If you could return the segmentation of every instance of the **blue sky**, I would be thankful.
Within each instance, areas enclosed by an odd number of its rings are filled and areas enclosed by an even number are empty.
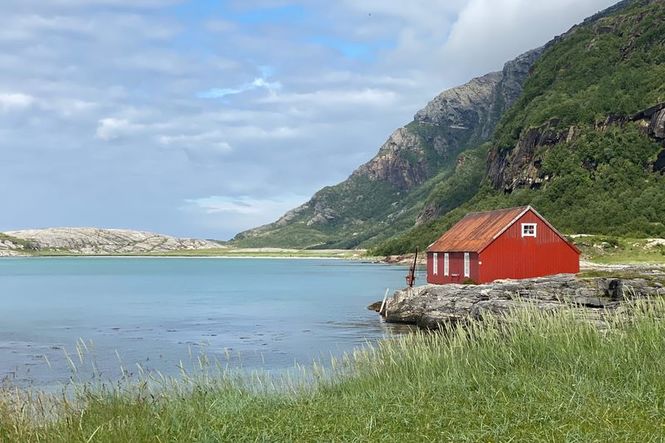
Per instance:
[[[472,77],[500,69],[504,62],[551,39],[587,16],[615,2],[609,0],[417,0],[407,3],[391,0],[288,1],[284,0],[4,0],[0,17],[0,155],[2,159],[0,231],[55,226],[91,226],[142,229],[177,235],[225,239],[244,229],[272,221],[287,210],[304,202],[319,188],[344,180],[357,166],[371,158],[394,129],[409,122],[413,114],[442,90],[465,82]]]

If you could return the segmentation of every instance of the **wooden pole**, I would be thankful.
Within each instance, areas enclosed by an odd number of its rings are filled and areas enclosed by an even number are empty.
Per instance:
[[[386,303],[387,297],[389,292],[389,288],[387,288],[385,292],[385,294],[379,312],[380,315],[383,315],[383,313]]]

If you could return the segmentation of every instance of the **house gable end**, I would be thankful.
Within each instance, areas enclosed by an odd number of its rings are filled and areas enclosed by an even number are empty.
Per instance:
[[[509,229],[529,212],[530,212],[541,221],[567,245],[575,252],[579,255],[581,252],[577,247],[570,242],[540,214],[532,207],[528,206],[491,239],[488,243],[481,248],[478,252],[480,254],[490,246]]]

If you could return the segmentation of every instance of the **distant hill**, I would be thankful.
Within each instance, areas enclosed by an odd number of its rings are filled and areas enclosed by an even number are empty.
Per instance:
[[[43,229],[12,231],[0,234],[0,255],[23,255],[44,252],[89,255],[122,254],[135,255],[183,250],[209,249],[222,247],[219,243],[206,240],[180,238],[147,232],[117,229],[79,228],[50,228]]]
[[[492,73],[441,94],[416,115],[413,122],[395,132],[372,160],[356,170],[346,182],[319,191],[308,203],[291,211],[275,223],[239,234],[233,243],[247,246],[347,247],[370,246],[379,254],[400,253],[425,246],[468,211],[531,204],[563,231],[638,236],[665,236],[665,12],[664,0],[633,0],[620,3],[588,19],[540,49],[532,51],[507,64],[501,73]]]

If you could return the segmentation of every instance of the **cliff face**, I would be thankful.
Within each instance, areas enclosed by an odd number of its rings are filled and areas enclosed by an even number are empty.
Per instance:
[[[356,169],[347,180],[335,186],[322,189],[307,203],[287,213],[276,222],[238,234],[234,240],[238,244],[248,246],[346,247],[363,245],[391,232],[387,225],[406,227],[415,223],[421,212],[434,213],[437,208],[423,208],[424,199],[434,186],[432,182],[436,176],[446,171],[453,172],[458,165],[458,155],[489,139],[502,115],[521,93],[521,88],[533,64],[543,52],[542,48],[528,52],[507,63],[501,72],[494,72],[472,80],[466,84],[443,92],[416,114],[413,121],[393,133],[370,161]]]
[[[467,147],[481,143],[490,138],[500,118],[506,110],[520,95],[522,87],[532,65],[543,52],[545,47],[530,51],[507,63],[501,72],[495,72],[473,79],[466,84],[443,92],[431,101],[421,110],[416,113],[412,123],[395,131],[372,160],[358,168],[350,178],[362,176],[374,181],[383,181],[391,184],[401,191],[410,190],[422,184],[438,172],[438,163],[447,162]]]
[[[573,126],[563,129],[559,129],[559,119],[554,119],[537,128],[531,128],[523,132],[515,146],[511,150],[496,148],[491,150],[488,159],[487,178],[495,189],[509,193],[522,188],[539,189],[553,178],[548,172],[542,168],[544,159],[550,149],[554,149],[562,143],[573,144],[578,141],[578,135],[588,129],[583,127]],[[665,102],[629,116],[610,116],[594,126],[593,131],[605,132],[612,128],[621,128],[630,123],[637,125],[644,134],[656,142],[662,144],[663,148],[651,166],[652,172],[665,172]],[[588,169],[596,169],[598,165],[590,160],[583,165]]]
[[[412,189],[421,184],[429,178],[429,166],[427,162],[427,150],[425,145],[418,135],[406,128],[400,128],[393,133],[380,149],[378,154],[371,160],[354,171],[350,179],[359,178],[366,178],[372,181],[381,181],[390,184],[400,191],[406,191]],[[450,151],[446,138],[436,134],[431,140],[432,147],[437,155],[446,158]]]

